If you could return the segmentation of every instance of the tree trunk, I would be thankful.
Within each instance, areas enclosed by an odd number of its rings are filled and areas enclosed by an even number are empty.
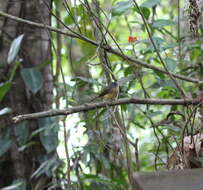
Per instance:
[[[24,151],[19,151],[19,147],[17,142],[17,138],[15,130],[17,125],[12,123],[11,117],[25,113],[30,113],[45,110],[51,107],[52,101],[52,91],[53,87],[51,66],[49,65],[42,70],[43,80],[43,86],[39,92],[35,95],[27,89],[20,74],[20,70],[18,67],[13,81],[11,89],[0,104],[0,110],[6,107],[10,107],[12,110],[12,114],[0,118],[0,141],[4,136],[9,136],[8,141],[10,144],[9,148],[5,153],[0,156],[0,188],[10,185],[16,180],[23,179],[27,186],[27,189],[47,189],[43,187],[51,179],[45,175],[34,180],[29,178],[35,170],[40,166],[39,158],[47,153],[46,152],[41,143],[39,137],[34,137],[35,144],[31,146]],[[22,60],[22,64],[23,68],[35,67],[38,65],[46,63],[51,60],[50,42],[48,32],[42,29],[36,28],[13,21],[6,18],[0,17],[0,65],[3,65],[0,70],[0,83],[6,82],[10,76],[8,71],[11,70],[12,65],[7,66],[7,58],[9,49],[12,41],[19,35],[24,34],[24,37],[19,56]],[[46,5],[51,6],[51,0],[47,0],[45,5],[43,0],[26,0],[28,1],[17,0],[13,1],[9,0],[0,1],[0,10],[13,15],[19,17],[32,21],[50,25],[50,14]],[[38,128],[38,125],[36,121],[31,121],[25,126],[29,129],[29,134]]]

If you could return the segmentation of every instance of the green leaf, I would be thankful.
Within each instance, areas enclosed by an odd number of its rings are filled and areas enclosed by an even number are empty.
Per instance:
[[[153,37],[152,39],[159,51],[163,50],[165,45],[165,40],[159,37]],[[152,44],[150,39],[145,39],[147,40],[143,40],[142,43],[145,43],[147,45],[147,49],[146,47],[145,51],[150,51],[148,50],[153,51],[154,51],[154,46]]]
[[[54,157],[53,155],[50,159],[50,156],[44,156],[43,161],[42,160],[41,164],[37,170],[32,174],[31,178],[35,177],[39,177],[40,175],[45,174],[49,176],[52,174],[53,174],[53,173],[58,166],[60,162],[58,159],[58,157],[54,155]]]
[[[160,87],[171,87],[175,88],[176,87],[172,80],[171,79],[167,80],[165,80],[157,78],[157,82],[159,83]]]
[[[173,97],[177,95],[177,91],[174,87],[170,86],[172,87],[168,86],[164,87],[163,86],[162,84],[159,85],[163,88],[162,89],[157,95],[158,98],[171,98],[172,95]]]
[[[198,59],[202,54],[202,49],[198,48],[200,49],[196,49],[192,50],[191,55],[191,59],[194,60]]]
[[[91,59],[95,54],[94,48],[93,51],[91,51],[87,54],[79,59],[80,60],[74,61],[74,65],[79,66],[82,64],[86,63],[87,61],[90,62],[91,62]],[[85,51],[86,53],[88,52],[86,51]]]
[[[203,157],[194,157],[195,160],[201,163],[201,166],[203,166]]]
[[[57,148],[58,142],[58,130],[59,126],[57,122],[57,121],[52,118],[42,118],[38,120],[38,125],[39,123],[40,128],[46,128],[46,129],[40,132],[40,139],[43,145],[47,152],[48,153],[52,152],[53,151]]]
[[[168,129],[174,132],[180,132],[181,130],[182,129],[178,127],[173,125],[174,124],[170,124],[166,126],[166,129]]]
[[[127,67],[124,69],[124,76],[129,76],[127,75],[133,74],[134,69],[133,71],[134,67],[131,66],[131,65]]]
[[[0,110],[0,116],[8,114],[12,112],[12,109],[8,107],[6,107]]]
[[[170,58],[165,58],[165,62],[169,71],[173,71],[171,72],[175,71],[177,64],[177,63],[174,59]]]
[[[16,72],[18,69],[21,63],[20,62],[16,62],[12,68],[11,71],[9,78],[9,81],[13,81],[13,80],[15,76]]]
[[[68,15],[64,18],[64,21],[66,25],[70,25],[74,23],[74,21],[73,16],[71,16],[70,14]],[[72,8],[71,9],[72,11]]]
[[[140,9],[146,19],[148,20],[150,15],[150,9],[145,7],[140,7]],[[136,6],[133,10],[134,10],[138,13],[140,14],[139,8],[138,10]]]
[[[26,149],[32,146],[38,144],[36,142],[32,141],[18,148],[18,151],[22,152]]]
[[[126,77],[124,77],[120,78],[118,82],[119,86],[125,86],[127,82],[129,82],[135,80],[136,78],[134,74],[131,74]]]
[[[163,73],[159,71],[154,70],[153,72],[161,79],[165,79],[165,77],[164,73]]]
[[[35,177],[39,177],[41,174],[46,173],[47,169],[48,171],[50,167],[53,163],[49,160],[48,160],[44,162],[43,162],[37,170],[32,174],[31,178]]]
[[[149,19],[150,14],[150,10],[148,8],[142,7],[141,8],[142,12],[145,18],[148,19]]]
[[[178,43],[171,43],[166,45],[162,48],[165,50],[177,47],[178,45]]]
[[[36,68],[24,68],[22,69],[21,70],[21,75],[25,84],[26,84],[27,88],[33,92],[35,94],[40,90],[43,84],[43,78],[41,72]]]
[[[56,126],[54,125],[50,125],[52,126],[47,125],[46,127],[38,128],[38,129],[33,131],[30,136],[29,138],[31,139],[32,138],[39,134],[41,132],[47,130],[51,128],[54,128]]]
[[[151,8],[160,3],[160,0],[148,0],[144,2],[143,2],[140,7],[142,7]]]
[[[112,12],[112,16],[119,16],[126,12],[128,10],[132,7],[133,7],[133,2],[130,0],[128,1],[122,1],[118,2],[114,7],[113,5]]]
[[[30,136],[30,139],[34,137],[40,133],[41,132],[47,129],[49,129],[49,126],[47,127],[40,128],[32,132]]]
[[[7,152],[10,147],[12,142],[10,136],[10,130],[6,130],[0,137],[0,148],[1,146],[0,151],[0,156],[1,156],[5,153]]]
[[[147,116],[151,118],[162,114],[162,112],[160,111],[148,110],[146,113]]]
[[[50,62],[52,61],[49,61],[45,62],[36,66],[37,69],[39,69],[39,71],[45,68],[52,63]]]
[[[18,141],[19,146],[25,145],[28,139],[29,133],[29,126],[27,122],[23,122],[15,126],[15,130],[14,130],[16,138],[17,138],[17,143]]]
[[[7,60],[8,64],[12,63],[15,59],[18,54],[19,50],[20,50],[20,46],[24,36],[24,34],[21,35],[14,39],[12,43],[9,51]]]
[[[79,82],[83,81],[81,82],[92,84],[97,84],[99,83],[95,80],[91,78],[81,77],[77,76],[79,77],[75,77],[71,79],[71,81],[75,81],[79,83]]]
[[[18,179],[16,180],[15,180],[11,183],[13,184],[2,188],[1,190],[26,190],[26,181],[23,179]]]
[[[10,89],[12,85],[12,83],[10,82],[6,82],[4,83],[0,83],[0,101],[4,100],[3,99]]]
[[[86,181],[90,183],[91,184],[90,189],[98,190],[109,189],[125,189],[126,185],[124,188],[125,181],[121,181],[123,180],[121,179],[120,178],[116,180],[116,178],[112,179],[110,179],[101,175],[100,176],[98,175],[89,174],[85,174],[81,175],[81,181]],[[108,186],[110,188],[105,188]]]
[[[157,20],[151,25],[155,28],[159,28],[159,29],[164,27],[167,26],[175,25],[176,23],[174,21],[165,19],[159,19]]]

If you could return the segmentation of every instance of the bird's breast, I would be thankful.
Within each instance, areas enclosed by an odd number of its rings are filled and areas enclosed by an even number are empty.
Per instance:
[[[104,96],[104,99],[108,99],[106,100],[111,99],[109,100],[115,99],[118,95],[118,91],[119,91],[118,87],[114,87],[116,88],[112,88],[109,93]]]

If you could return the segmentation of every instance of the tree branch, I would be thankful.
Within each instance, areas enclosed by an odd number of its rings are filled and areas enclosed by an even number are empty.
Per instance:
[[[98,47],[98,46],[104,49],[110,53],[114,54],[133,64],[138,65],[140,65],[146,68],[161,72],[165,74],[170,75],[176,78],[186,81],[190,82],[195,83],[203,84],[203,81],[201,81],[197,79],[192,78],[166,71],[165,70],[155,66],[136,59],[123,54],[123,53],[118,51],[114,49],[109,46],[102,45],[78,33],[73,33],[72,30],[67,27],[66,28],[68,29],[66,30],[64,30],[53,27],[43,24],[34,22],[24,19],[8,14],[1,11],[0,12],[0,16],[2,16],[13,20],[17,22],[19,22],[40,28],[48,29],[48,30],[62,34],[73,38],[77,38],[87,42],[93,45]],[[68,30],[69,30],[72,32],[66,31]]]
[[[46,111],[29,114],[19,115],[15,117],[13,117],[13,121],[16,123],[24,120],[35,119],[45,117],[49,117],[63,115],[68,115],[79,112],[83,112],[108,106],[112,106],[126,104],[141,104],[160,105],[182,105],[186,106],[191,105],[197,105],[201,103],[202,102],[196,99],[150,99],[130,98],[123,98],[112,102],[103,102],[105,101],[100,102],[84,104],[79,106],[77,106],[70,108],[60,110],[58,109],[53,109]]]

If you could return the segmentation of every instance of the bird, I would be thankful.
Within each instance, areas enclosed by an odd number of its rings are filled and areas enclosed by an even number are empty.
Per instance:
[[[99,95],[92,99],[91,99],[90,103],[91,102],[98,98],[102,98],[101,97],[105,100],[113,100],[117,98],[119,93],[119,86],[117,82],[111,82],[107,87],[103,89]]]

